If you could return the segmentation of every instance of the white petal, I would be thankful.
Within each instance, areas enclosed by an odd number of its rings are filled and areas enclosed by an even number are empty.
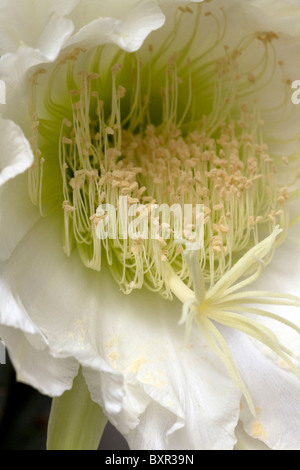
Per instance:
[[[1,116],[11,119],[21,127],[24,133],[28,136],[30,136],[32,132],[32,117],[29,112],[29,90],[30,84],[27,73],[31,68],[45,61],[45,57],[39,51],[23,46],[17,54],[13,53],[6,54],[0,58],[0,79],[6,84],[6,105],[1,107]]]
[[[47,60],[52,61],[56,59],[62,47],[62,46],[71,35],[73,31],[74,27],[72,21],[64,18],[59,17],[57,14],[53,13],[45,25],[38,40],[36,48],[40,50]]]
[[[39,216],[37,211],[33,206],[29,199],[27,187],[27,176],[23,174],[32,164],[33,160],[33,156],[28,142],[19,127],[11,121],[0,119],[0,228],[0,259],[7,259],[17,244],[36,221]]]
[[[262,29],[265,31],[273,31],[290,35],[298,35],[300,31],[300,6],[298,0],[248,0],[245,4],[245,9],[248,15],[250,15],[257,25],[257,29]]]
[[[75,359],[71,358],[54,358],[49,352],[46,341],[34,325],[31,326],[35,333],[27,334],[21,329],[11,328],[0,325],[0,336],[5,339],[5,344],[8,349],[10,357],[14,365],[18,381],[28,384],[38,390],[42,393],[52,397],[61,395],[65,391],[71,389],[73,381],[77,374],[79,365]],[[15,313],[11,311],[12,316]]]
[[[118,292],[111,293],[113,289],[108,287],[109,277],[103,278],[103,291],[101,291],[101,303],[103,308],[101,322],[101,329],[106,357],[116,369],[124,374],[126,395],[122,414],[112,422],[126,437],[132,449],[231,449],[235,443],[234,430],[238,418],[240,393],[229,378],[226,371],[204,341],[200,330],[196,328],[190,345],[184,345],[184,329],[178,326],[182,306],[176,301],[172,302],[163,300],[157,295],[144,291],[136,292],[125,298]],[[93,385],[92,396],[97,397],[97,384]],[[131,432],[128,427],[134,428]]]
[[[69,15],[79,2],[81,0],[64,0],[63,2],[60,0],[43,0],[47,2],[47,7],[49,11],[52,11],[56,13],[60,16],[65,16]],[[46,9],[46,7],[41,5],[43,7],[42,8]]]
[[[8,259],[12,252],[23,237],[32,227],[40,217],[38,210],[32,203],[29,198],[28,192],[27,175],[23,174],[13,179],[8,181],[5,185],[0,188],[0,259],[4,260]]]
[[[240,394],[202,337],[201,331],[196,328],[192,340],[190,347],[183,346],[183,330],[176,326],[173,319],[175,311],[163,312],[156,307],[152,311],[152,315],[157,312],[155,316],[156,325],[147,326],[146,330],[138,329],[134,343],[136,351],[125,352],[125,343],[119,355],[123,370],[127,366],[128,384],[131,371],[131,388],[132,402],[138,391],[133,388],[139,386],[152,400],[140,418],[139,425],[126,436],[132,449],[196,449],[203,450],[232,449],[235,443],[234,430],[238,418]],[[127,326],[128,332],[133,329],[133,321]]]
[[[54,51],[60,48],[65,39],[72,33],[73,27],[72,22],[68,19],[62,17],[67,14],[74,8],[78,0],[67,0],[59,3],[57,0],[39,0],[37,3],[30,0],[24,0],[21,2],[17,0],[2,0],[0,8],[0,55],[10,52],[16,52],[20,46],[25,45],[35,49],[40,49],[40,52],[50,59],[55,53]]]
[[[14,122],[0,118],[0,187],[7,181],[24,172],[33,164],[33,155],[29,144],[22,131]]]
[[[1,265],[0,302],[0,324],[6,326],[1,332],[2,337],[12,351],[14,361],[17,338],[24,333],[27,341],[26,346],[28,353],[22,362],[22,355],[14,363],[20,377],[26,377],[26,381],[49,395],[54,395],[58,385],[51,382],[52,373],[46,381],[40,371],[46,356],[54,369],[57,360],[58,371],[61,364],[67,366],[69,357],[73,375],[73,364],[80,364],[93,372],[97,379],[101,403],[107,412],[119,413],[123,394],[122,390],[123,378],[101,357],[101,348],[98,344],[101,328],[97,325],[101,318],[101,300],[97,299],[97,292],[89,292],[89,276],[76,256],[70,259],[64,255],[60,241],[61,225],[60,217],[50,218],[40,221],[18,246],[7,263]],[[65,377],[66,373],[61,373],[60,391],[66,389]],[[40,364],[35,370],[26,357],[35,357],[35,362]],[[43,354],[39,353],[44,348]]]
[[[241,413],[241,420],[244,424],[246,432],[252,437],[258,439],[274,450],[300,450],[300,410],[298,405],[300,398],[300,384],[294,374],[275,364],[271,358],[264,354],[254,345],[250,339],[237,332],[230,331],[227,335],[227,339],[239,370],[242,371],[242,375],[257,411],[257,417],[253,417],[249,411],[247,404],[243,406]]]
[[[247,405],[244,406],[241,415],[241,419],[249,436],[263,442],[272,449],[288,450],[295,449],[300,450],[300,414],[298,405],[300,398],[300,382],[279,357],[274,354],[267,348],[245,337],[240,332],[226,331],[227,340],[238,368],[241,372],[254,404],[257,408],[258,415],[255,419],[250,413]],[[256,283],[251,286],[251,290],[256,290],[287,293],[299,296],[300,256],[300,223],[290,230],[284,243],[277,248],[273,259]],[[290,328],[278,322],[265,318],[260,317],[256,319],[271,329],[281,343],[295,354],[300,355],[300,343],[299,334]],[[279,306],[263,306],[268,311],[276,313],[300,326],[300,308]],[[257,308],[263,308],[260,304]]]
[[[57,358],[74,357],[83,367],[83,371],[94,400],[104,407],[109,418],[122,432],[126,433],[133,448],[154,446],[158,448],[232,448],[235,442],[234,429],[238,420],[240,392],[232,383],[222,365],[202,340],[200,332],[194,334],[193,345],[184,347],[184,331],[177,324],[181,310],[180,304],[165,301],[157,295],[142,291],[128,296],[122,294],[106,269],[99,274],[83,268],[75,252],[69,259],[63,254],[60,241],[60,221],[50,218],[40,222],[15,251],[5,268],[0,287],[0,306],[1,322],[24,330],[29,321],[39,329],[47,339],[50,355]],[[161,438],[159,442],[146,443],[145,438],[137,442],[140,430],[147,426],[146,437],[151,431],[153,426],[161,427]],[[125,377],[125,392],[123,410],[119,409],[122,399],[121,374]],[[144,422],[151,402],[155,411],[151,421]],[[162,416],[168,416],[168,421],[161,420]]]
[[[43,64],[43,68],[47,67],[47,63],[55,61],[61,51],[79,46],[90,48],[98,45],[114,43],[127,50],[133,51],[139,47],[150,32],[162,26],[166,19],[154,0],[132,1],[128,3],[96,1],[81,1],[71,15],[72,20],[57,16],[62,13],[58,7],[58,2],[48,0],[54,13],[47,16],[34,41],[32,39],[24,41],[25,45],[19,47],[17,53],[7,53],[0,58],[0,79],[5,82],[7,91],[6,95],[6,105],[2,112],[3,116],[12,119],[21,126],[26,135],[30,135],[31,129],[31,123],[28,111],[30,95],[28,75],[35,71],[34,67]],[[35,29],[35,25],[30,29],[33,16],[26,0],[24,16],[29,15],[30,19],[26,25],[27,30]],[[77,32],[70,37],[74,20]],[[18,17],[11,24],[18,30]],[[72,2],[71,0],[66,11],[70,14]],[[6,52],[10,50],[15,51],[16,47],[7,47]],[[18,37],[14,33],[13,38]]]
[[[90,47],[101,44],[114,43],[128,51],[133,51],[138,49],[142,44],[144,40],[150,32],[159,28],[164,24],[165,18],[157,4],[152,0],[131,0],[126,2],[121,2],[114,0],[108,2],[104,0],[81,0],[70,16],[74,23],[76,33],[67,43],[67,45],[79,44]]]
[[[237,443],[234,449],[235,450],[253,450],[260,451],[271,450],[270,448],[256,438],[253,438],[248,434],[244,431],[242,423],[238,423],[238,425],[236,429]]]

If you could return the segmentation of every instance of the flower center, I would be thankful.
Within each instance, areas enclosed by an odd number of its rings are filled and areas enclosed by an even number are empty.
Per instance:
[[[55,129],[58,146],[60,176],[56,173],[62,184],[61,203],[64,211],[65,251],[69,255],[75,244],[86,267],[100,271],[104,256],[122,290],[127,293],[144,285],[170,298],[171,293],[168,283],[169,265],[188,286],[193,281],[183,255],[186,246],[197,239],[199,260],[205,282],[214,285],[250,247],[259,242],[260,232],[271,233],[277,224],[286,229],[287,223],[287,187],[278,183],[276,166],[263,139],[263,124],[254,95],[250,102],[243,101],[241,89],[246,96],[266,80],[263,73],[269,56],[268,46],[275,37],[269,33],[261,33],[241,41],[238,48],[225,48],[225,54],[208,63],[203,51],[202,60],[189,58],[188,53],[198,25],[200,8],[195,16],[192,37],[179,52],[168,56],[165,65],[156,65],[160,58],[166,55],[170,36],[156,53],[150,45],[144,56],[145,65],[136,55],[123,53],[122,61],[120,52],[113,53],[108,73],[101,73],[102,63],[107,60],[105,47],[99,48],[89,53],[78,48],[58,63],[52,71],[44,100],[47,110],[61,125]],[[36,110],[33,115],[33,136],[31,142],[37,159],[29,174],[29,188],[32,199],[43,210],[45,165],[54,166],[40,150],[39,136],[50,132],[48,122],[39,120]],[[265,52],[254,69],[261,80],[242,69],[238,61],[253,41],[260,42]],[[59,104],[52,98],[64,71],[69,102]],[[224,33],[221,20],[217,19],[219,32],[212,49],[218,45]],[[191,13],[191,9],[180,8],[177,29],[183,16]],[[36,92],[37,77],[44,71],[40,70],[34,75],[33,96]],[[80,63],[89,64],[90,71],[82,71]],[[182,227],[181,238],[177,236],[176,226]],[[201,115],[196,107],[210,110]],[[153,231],[153,221],[157,224],[154,236]],[[133,213],[137,219],[133,228]],[[207,11],[205,18],[214,16]]]
[[[226,17],[223,9],[213,13],[201,5],[177,9],[173,30],[157,48],[151,44],[145,45],[138,57],[105,45],[89,51],[77,48],[47,70],[37,70],[32,79],[32,110],[33,120],[31,144],[35,155],[35,162],[29,173],[29,194],[43,214],[56,207],[63,207],[65,240],[64,249],[67,255],[76,247],[85,266],[98,271],[104,262],[109,265],[112,273],[123,292],[128,293],[143,286],[168,298],[175,294],[184,304],[182,319],[189,331],[194,320],[200,324],[209,343],[225,364],[234,380],[238,383],[251,406],[251,400],[235,367],[224,339],[210,320],[239,329],[268,346],[288,362],[289,351],[280,346],[270,332],[259,324],[240,315],[238,303],[253,313],[281,321],[295,329],[294,325],[262,310],[245,307],[248,302],[290,305],[300,304],[297,299],[265,293],[263,300],[257,292],[235,293],[257,278],[272,256],[274,245],[283,239],[288,225],[287,203],[289,196],[289,159],[272,156],[264,138],[264,123],[260,114],[259,93],[272,83],[274,73],[281,70],[272,44],[278,37],[270,31],[245,36],[235,47],[222,46],[226,32]],[[174,52],[170,50],[177,37],[187,37],[181,29],[187,15],[192,17],[191,37]],[[216,39],[209,45],[201,35],[200,21]],[[280,103],[267,111],[283,112],[289,102],[286,94]],[[197,57],[191,54],[196,43]]]
[[[150,216],[158,205],[164,209],[179,206],[181,222],[187,206],[195,210],[199,203],[203,204],[203,227],[204,243],[199,252],[199,259],[205,278],[213,284],[232,266],[233,254],[242,252],[259,240],[259,226],[265,225],[270,233],[278,222],[285,226],[286,213],[284,204],[286,197],[286,188],[278,189],[275,166],[261,138],[262,122],[245,106],[241,107],[238,120],[229,119],[218,128],[215,139],[208,134],[209,125],[206,116],[198,127],[187,126],[184,134],[176,122],[177,110],[165,112],[165,118],[160,126],[148,125],[138,132],[122,127],[121,102],[126,89],[115,85],[115,72],[119,67],[113,66],[112,113],[107,123],[104,114],[104,104],[99,98],[98,92],[91,92],[91,81],[100,78],[95,74],[83,73],[80,91],[71,93],[77,99],[73,104],[73,122],[64,120],[60,140],[60,165],[63,185],[65,220],[65,250],[69,254],[72,236],[75,241],[85,265],[96,270],[101,270],[101,252],[103,247],[116,279],[126,293],[145,284],[168,295],[167,274],[165,264],[174,266],[177,275],[185,280],[190,281],[183,256],[184,240],[175,240],[174,225],[171,220],[157,219],[158,229],[157,236],[151,236],[150,229],[145,235],[137,231],[130,237],[124,237],[124,227],[122,214],[133,214],[133,209],[139,207],[140,224],[144,222],[149,230]],[[108,205],[116,209],[113,217],[118,220],[109,239],[99,236],[99,229],[105,218],[113,216],[102,209]],[[186,241],[192,241],[195,236],[195,222],[182,233]],[[177,89],[169,94],[168,101],[174,101],[174,108]],[[169,106],[165,97],[165,109]],[[134,115],[137,111],[131,107],[131,111]],[[163,236],[168,229],[168,237]],[[144,114],[148,111],[145,105]]]

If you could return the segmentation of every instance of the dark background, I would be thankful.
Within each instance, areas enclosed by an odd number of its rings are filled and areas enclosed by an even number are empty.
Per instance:
[[[51,406],[51,399],[38,393],[37,391],[26,385],[16,382],[13,368],[8,356],[4,365],[0,364],[0,450],[46,450],[47,425]],[[125,440],[115,429],[112,425],[108,424],[104,432],[99,448],[99,450],[128,450],[128,446]]]

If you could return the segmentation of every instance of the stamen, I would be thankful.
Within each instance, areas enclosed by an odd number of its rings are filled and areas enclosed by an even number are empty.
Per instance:
[[[241,105],[239,119],[224,119],[223,102],[227,100],[230,109],[233,96],[227,94],[230,88],[223,86],[224,77],[234,71],[237,54],[231,54],[226,48],[226,57],[217,61],[219,73],[212,113],[183,133],[178,123],[182,126],[187,116],[192,98],[192,63],[188,62],[189,76],[189,91],[188,102],[178,122],[179,93],[178,89],[179,83],[177,63],[179,54],[173,54],[169,60],[166,75],[163,122],[159,129],[150,124],[138,133],[134,132],[139,123],[143,122],[142,111],[149,116],[149,111],[140,102],[141,84],[141,61],[136,61],[136,86],[130,112],[124,122],[121,117],[121,101],[125,95],[125,87],[117,83],[117,77],[124,67],[120,62],[112,66],[112,88],[111,111],[107,122],[105,115],[104,102],[99,99],[99,90],[92,90],[92,83],[99,81],[99,74],[80,71],[81,83],[78,90],[72,89],[70,94],[73,118],[63,118],[60,133],[59,162],[63,185],[63,199],[76,209],[66,218],[66,232],[70,234],[70,217],[75,241],[79,245],[83,260],[87,266],[100,271],[101,265],[94,265],[96,259],[100,262],[100,256],[93,256],[93,249],[99,250],[99,242],[94,239],[96,231],[91,221],[99,204],[110,204],[116,207],[118,221],[120,216],[118,209],[119,198],[126,196],[127,202],[126,210],[136,203],[149,201],[153,204],[179,205],[182,209],[185,204],[196,205],[200,200],[204,207],[204,249],[198,254],[204,283],[209,280],[212,287],[231,267],[233,262],[233,253],[241,252],[259,241],[259,227],[268,224],[271,232],[279,221],[285,226],[286,213],[285,207],[288,197],[286,187],[278,187],[275,168],[262,138],[257,108],[252,115],[248,107]],[[118,282],[126,293],[130,292],[133,286],[141,286],[142,278],[152,290],[162,289],[163,296],[170,297],[163,261],[176,265],[176,272],[184,282],[191,283],[191,273],[184,266],[185,262],[175,243],[174,234],[170,231],[169,241],[162,245],[158,244],[157,240],[143,241],[143,249],[136,251],[133,241],[125,242],[119,232],[115,241],[105,239],[105,251],[109,256],[112,249],[122,269],[116,268],[115,277],[122,272]],[[184,236],[192,242],[194,224],[185,227]],[[37,140],[37,118],[33,127],[34,132],[33,145]],[[142,271],[139,282],[135,282],[137,265]],[[218,138],[212,138],[211,133],[218,129]],[[39,201],[42,195],[40,181],[38,187]],[[74,63],[78,53],[68,59]],[[74,86],[76,82],[69,77],[68,81]],[[52,80],[59,73],[56,68]],[[91,103],[96,98],[96,108]],[[159,224],[159,230],[166,230]],[[128,130],[123,129],[128,122]]]
[[[32,79],[31,113],[33,121],[31,143],[35,159],[29,174],[29,192],[32,200],[44,213],[53,200],[64,210],[64,251],[68,256],[75,247],[85,266],[98,272],[106,262],[124,294],[144,287],[169,299],[175,296],[184,304],[180,324],[185,324],[188,342],[195,322],[200,326],[208,342],[227,368],[230,375],[242,391],[253,413],[255,407],[223,337],[217,327],[219,323],[239,330],[272,349],[298,375],[291,351],[278,342],[272,331],[253,319],[252,315],[277,321],[299,333],[299,327],[278,315],[249,305],[280,305],[300,307],[300,301],[297,297],[256,291],[240,291],[257,279],[271,260],[276,246],[283,241],[289,224],[288,201],[299,197],[300,178],[294,170],[300,155],[274,157],[266,144],[266,131],[256,94],[270,84],[278,65],[274,44],[278,36],[271,32],[260,32],[246,36],[233,47],[223,45],[227,27],[225,9],[208,11],[204,2],[200,5],[178,7],[175,16],[175,27],[157,50],[151,45],[141,57],[117,51],[108,59],[104,45],[90,52],[77,48],[53,66],[46,88],[43,106],[47,118],[42,118],[36,95],[42,69],[35,73]],[[191,34],[175,53],[172,48],[177,35],[183,37],[181,29],[187,16],[192,20]],[[207,23],[215,34],[210,45],[202,49],[200,22]],[[288,96],[286,92],[284,98],[272,108],[282,117],[287,115]],[[67,98],[64,103],[55,98],[55,90],[62,86],[64,72]],[[196,245],[200,221],[203,229],[203,246]],[[244,59],[248,53],[253,57],[251,65]],[[189,54],[197,45],[197,58]],[[60,188],[58,196],[55,192],[56,182]],[[193,208],[185,213],[186,204]],[[197,205],[203,206],[199,215]]]

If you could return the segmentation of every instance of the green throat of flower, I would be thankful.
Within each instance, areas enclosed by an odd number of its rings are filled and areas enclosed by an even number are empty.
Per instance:
[[[271,348],[299,375],[291,359],[291,352],[278,343],[271,331],[243,313],[261,315],[283,323],[298,331],[296,326],[273,314],[249,307],[249,303],[299,305],[298,299],[271,293],[245,292],[241,294],[236,292],[257,278],[266,264],[271,260],[275,245],[283,239],[288,225],[289,179],[278,178],[278,170],[289,164],[271,155],[264,140],[264,124],[260,115],[257,93],[269,84],[277,61],[272,42],[277,39],[275,33],[258,33],[245,37],[234,48],[225,47],[225,53],[213,59],[226,33],[226,19],[223,9],[215,14],[198,7],[177,9],[174,30],[156,50],[152,45],[145,46],[140,56],[119,51],[109,46],[96,48],[91,51],[76,48],[49,70],[38,70],[32,78],[32,100],[33,130],[31,141],[36,160],[29,172],[29,193],[34,203],[40,206],[41,214],[58,205],[63,208],[64,232],[64,249],[67,255],[76,247],[85,266],[100,272],[103,263],[108,264],[115,279],[123,292],[128,293],[144,286],[168,298],[174,295],[184,303],[182,322],[186,324],[188,335],[193,321],[201,325],[208,342],[225,364],[230,374],[239,385],[253,411],[253,405],[241,377],[234,364],[229,350],[216,324],[222,324],[241,330]],[[141,235],[141,226],[148,227],[152,209],[162,205],[169,208],[191,206],[193,221],[183,233],[182,239],[176,239],[174,225],[178,219],[171,210],[170,219],[158,218],[155,237]],[[196,58],[190,57],[200,21],[211,22],[216,31],[215,42],[206,50],[199,50]],[[172,42],[180,33],[182,23],[188,14],[193,25],[189,39],[176,53],[170,53]],[[124,235],[124,227],[131,220],[123,220],[122,209],[129,215],[133,207],[137,207],[138,223],[130,237]],[[111,236],[101,237],[108,214],[107,206],[115,208],[116,225]],[[201,248],[191,249],[195,236],[197,204],[201,204]],[[243,58],[255,44],[258,48],[257,60],[248,71]],[[39,89],[43,89],[43,117],[39,108]]]

